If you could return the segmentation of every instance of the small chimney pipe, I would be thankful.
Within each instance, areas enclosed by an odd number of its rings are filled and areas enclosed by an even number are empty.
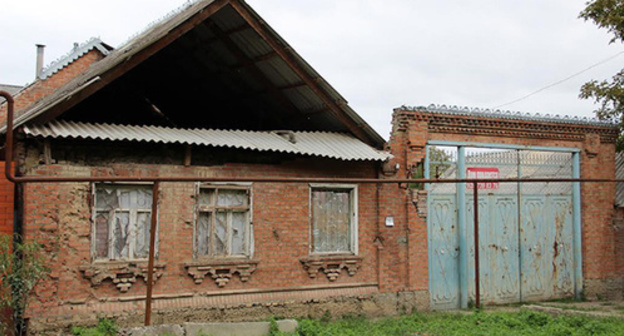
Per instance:
[[[39,79],[43,71],[44,61],[44,53],[45,45],[40,44],[36,44],[37,49],[36,68],[36,79]]]

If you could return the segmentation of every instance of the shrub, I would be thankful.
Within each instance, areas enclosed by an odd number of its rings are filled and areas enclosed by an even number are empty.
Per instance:
[[[25,329],[25,323],[23,315],[27,305],[29,295],[40,280],[47,275],[48,270],[45,266],[41,250],[41,246],[35,242],[20,242],[20,239],[15,239],[15,244],[11,235],[1,234],[0,240],[0,311],[7,312],[1,327],[5,329],[3,332],[7,335],[21,335]]]

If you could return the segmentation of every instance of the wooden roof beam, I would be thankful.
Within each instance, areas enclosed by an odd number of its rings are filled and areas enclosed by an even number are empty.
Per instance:
[[[247,56],[218,26],[211,21],[207,20],[205,23],[221,40],[244,68],[248,70],[250,74],[264,86],[270,95],[274,97],[287,112],[292,115],[298,115],[299,111],[265,75],[256,67],[254,61]]]
[[[294,59],[291,50],[284,45],[280,43],[273,38],[265,27],[265,23],[258,20],[237,0],[233,0],[231,3],[232,6],[263,39],[270,46],[275,50],[278,54],[291,68],[312,90],[318,96],[330,107],[332,114],[358,138],[368,144],[377,145],[375,139],[372,139],[364,130],[365,124],[360,125],[355,123],[341,108],[338,102],[334,101],[332,97],[316,82],[314,78],[303,69]]]

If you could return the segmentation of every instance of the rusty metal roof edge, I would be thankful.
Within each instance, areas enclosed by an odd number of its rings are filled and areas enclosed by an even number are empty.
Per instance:
[[[160,126],[102,124],[96,124],[62,121],[54,121],[44,125],[22,126],[26,135],[34,137],[120,141],[132,141],[150,143],[174,143],[196,145],[203,145],[213,147],[236,148],[262,152],[272,152],[321,157],[346,161],[384,161],[394,156],[388,152],[379,150],[366,144],[349,134],[340,132],[314,131],[286,131],[298,135],[316,135],[321,136],[316,140],[317,146],[320,141],[325,148],[314,150],[307,149],[291,145],[288,140],[279,135],[280,131],[225,130],[221,129],[202,129],[198,128],[184,129]],[[260,148],[242,144],[218,144],[202,142],[196,139],[191,139],[191,135],[195,137],[202,132],[222,133],[241,142],[244,136],[252,135],[276,135],[274,139],[289,147],[285,149],[273,148]],[[189,133],[189,139],[178,138],[170,140],[157,136],[159,131],[165,132],[180,131]],[[350,143],[334,144],[333,153],[322,152],[323,150],[332,147],[328,141],[322,136],[341,136]],[[131,132],[133,128],[151,134],[151,137],[134,137],[127,134],[121,134],[120,129],[124,129]],[[369,153],[354,153],[358,148],[353,146],[366,146]],[[300,142],[299,146],[307,147],[314,146],[314,142],[306,144]],[[351,147],[349,151],[342,151],[342,146]],[[104,134],[91,134],[96,130]]]

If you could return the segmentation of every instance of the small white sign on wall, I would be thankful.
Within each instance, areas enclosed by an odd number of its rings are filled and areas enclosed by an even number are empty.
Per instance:
[[[393,216],[389,216],[385,218],[385,225],[388,227],[393,227],[394,225],[394,218]]]

